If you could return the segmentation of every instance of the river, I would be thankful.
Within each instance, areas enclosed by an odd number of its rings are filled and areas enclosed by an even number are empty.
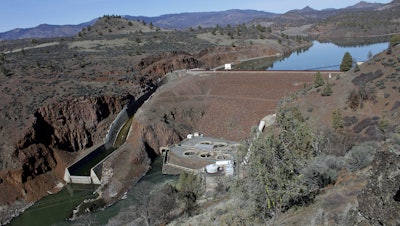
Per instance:
[[[131,216],[132,210],[140,208],[139,205],[143,205],[150,197],[150,191],[154,190],[166,183],[174,183],[178,177],[163,175],[161,171],[162,163],[162,158],[158,157],[154,162],[150,171],[135,185],[127,192],[126,199],[121,200],[113,205],[97,211],[81,216],[75,221],[72,222],[67,220],[71,215],[72,210],[85,199],[92,197],[96,187],[92,185],[86,185],[68,184],[63,190],[56,194],[50,195],[42,199],[26,210],[23,214],[12,220],[10,225],[23,226],[28,225],[33,226],[56,225],[104,225],[110,223],[114,225],[122,225],[128,223],[133,220]]]

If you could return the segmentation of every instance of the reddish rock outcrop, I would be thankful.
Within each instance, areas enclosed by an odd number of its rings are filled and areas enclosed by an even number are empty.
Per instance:
[[[109,96],[99,96],[95,97],[83,97],[71,98],[62,102],[42,107],[35,112],[35,119],[31,126],[24,132],[24,136],[16,145],[13,157],[19,166],[12,169],[0,171],[0,190],[8,193],[7,196],[1,196],[0,201],[0,205],[11,204],[18,200],[24,202],[30,202],[46,195],[48,191],[55,187],[57,180],[61,180],[60,178],[66,165],[70,164],[78,155],[78,151],[90,147],[95,144],[102,143],[110,124],[126,102],[131,97]]]
[[[185,52],[181,51],[176,51],[172,52],[163,53],[147,57],[141,60],[141,62],[137,65],[135,69],[139,71],[143,74],[151,75],[151,78],[158,78],[166,74],[175,70],[183,69],[187,69],[198,68],[199,64],[198,60],[191,55]]]

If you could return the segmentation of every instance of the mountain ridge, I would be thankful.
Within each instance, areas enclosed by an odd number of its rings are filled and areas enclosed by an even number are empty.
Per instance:
[[[159,27],[167,29],[176,29],[180,30],[198,27],[213,27],[217,25],[222,26],[233,25],[237,25],[245,23],[249,23],[257,19],[277,20],[282,19],[284,20],[290,18],[295,19],[293,16],[299,15],[316,19],[325,18],[343,11],[354,10],[368,10],[377,8],[386,5],[379,3],[370,3],[362,1],[354,5],[339,9],[328,9],[316,10],[308,6],[301,9],[294,9],[282,14],[250,9],[232,9],[223,11],[201,12],[186,12],[171,14],[166,14],[154,17],[142,16],[136,16],[124,15],[123,17],[130,20],[135,20],[144,21],[147,23],[152,23]],[[75,25],[55,25],[43,24],[30,28],[17,28],[4,32],[0,32],[0,40],[9,40],[35,38],[47,38],[69,36],[73,36],[77,34],[84,28],[95,23],[97,18],[90,21]]]

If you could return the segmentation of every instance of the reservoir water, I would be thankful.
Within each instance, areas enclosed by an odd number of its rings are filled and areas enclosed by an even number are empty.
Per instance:
[[[268,70],[339,70],[340,65],[345,52],[349,52],[350,54],[356,62],[363,62],[368,60],[369,54],[375,55],[384,50],[388,48],[388,42],[380,43],[358,46],[348,46],[344,47],[336,45],[332,43],[321,43],[317,41],[314,41],[312,46],[308,49],[304,51],[293,52],[286,58],[274,62],[272,66],[267,67]]]

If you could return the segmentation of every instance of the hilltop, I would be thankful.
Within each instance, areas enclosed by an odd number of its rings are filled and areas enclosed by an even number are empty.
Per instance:
[[[194,29],[200,27],[207,28],[219,26],[234,26],[244,24],[267,24],[280,31],[286,30],[307,25],[307,28],[313,24],[319,27],[324,25],[330,17],[334,21],[343,16],[350,15],[354,13],[375,13],[378,11],[386,11],[394,15],[393,6],[397,4],[396,1],[388,4],[372,3],[362,1],[354,5],[339,9],[328,9],[316,10],[306,6],[302,9],[294,9],[282,14],[267,12],[256,10],[242,10],[236,9],[214,12],[199,12],[189,13],[169,14],[152,17],[124,15],[119,17],[130,20],[131,22],[138,21],[153,25],[163,29],[176,30],[186,30],[192,28]],[[45,24],[32,28],[18,29],[0,33],[0,40],[24,39],[29,38],[44,38],[73,36],[76,35],[89,25],[93,25],[99,18],[76,25],[49,25]],[[387,15],[378,20],[387,22],[393,22],[397,23],[396,20],[386,20]],[[371,23],[371,28],[383,26]],[[319,30],[315,28],[310,33],[316,34]],[[390,30],[393,34],[392,27],[385,29],[385,33]],[[323,28],[322,32],[326,31]]]

